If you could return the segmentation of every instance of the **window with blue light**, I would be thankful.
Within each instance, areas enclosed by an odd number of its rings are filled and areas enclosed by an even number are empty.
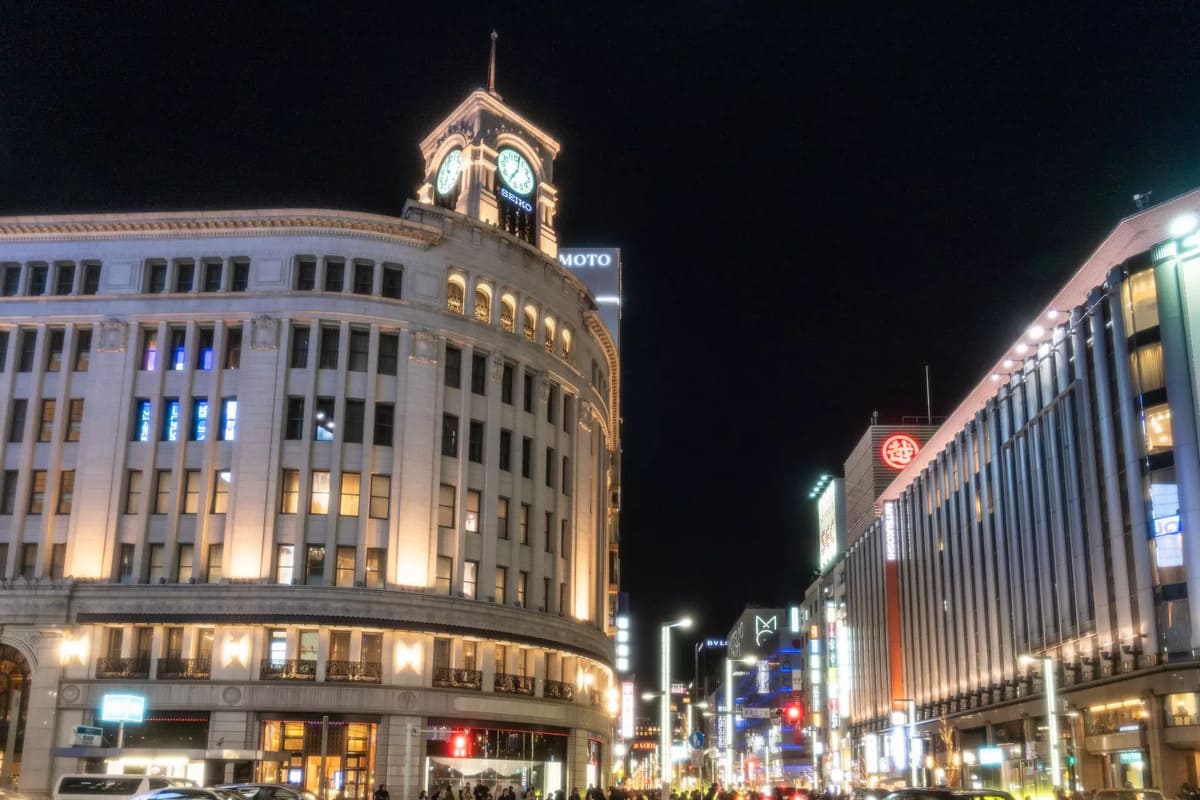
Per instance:
[[[199,330],[199,339],[196,365],[196,369],[205,371],[214,369],[214,330],[211,328],[204,328]]]
[[[178,442],[180,417],[180,401],[176,398],[171,398],[166,400],[166,405],[163,423],[162,440],[170,442]]]
[[[207,436],[207,432],[209,409],[209,404],[206,398],[195,398],[193,404],[190,437],[191,441],[204,441]]]
[[[170,355],[171,361],[170,369],[176,371],[183,371],[186,367],[186,331],[181,329],[174,329],[170,331],[171,347]]]
[[[151,401],[148,399],[137,399],[135,402],[135,424],[134,441],[145,442],[150,441],[151,423]]]
[[[220,428],[220,439],[224,441],[234,441],[236,433],[237,407],[237,398],[225,398],[222,400]]]

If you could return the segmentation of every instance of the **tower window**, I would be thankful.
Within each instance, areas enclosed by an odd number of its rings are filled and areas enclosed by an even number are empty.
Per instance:
[[[447,311],[460,315],[465,313],[465,282],[462,276],[458,275],[452,275],[448,278],[447,285]]]

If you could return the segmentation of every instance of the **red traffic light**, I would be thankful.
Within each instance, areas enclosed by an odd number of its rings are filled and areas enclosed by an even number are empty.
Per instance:
[[[801,703],[793,703],[788,705],[785,711],[786,720],[790,724],[794,726],[802,722],[804,718],[804,709]]]
[[[468,754],[469,739],[466,733],[461,732],[455,734],[452,738],[452,749],[454,757],[466,757]]]

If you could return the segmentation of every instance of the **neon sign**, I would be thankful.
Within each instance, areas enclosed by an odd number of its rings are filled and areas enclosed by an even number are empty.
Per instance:
[[[895,502],[884,502],[883,513],[883,528],[885,544],[885,557],[887,562],[893,562],[897,560],[897,545],[895,511]]]
[[[881,458],[885,466],[896,471],[902,470],[912,462],[920,450],[920,445],[912,436],[902,433],[896,433],[884,440],[881,449]]]
[[[500,187],[500,193],[502,197],[527,213],[532,213],[533,209],[533,205],[527,200],[511,192],[504,187]]]

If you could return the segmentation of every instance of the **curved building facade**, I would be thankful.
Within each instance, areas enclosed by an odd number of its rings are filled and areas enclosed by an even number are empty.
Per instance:
[[[424,786],[482,779],[548,791],[603,781],[616,698],[610,636],[616,585],[619,366],[615,343],[586,287],[554,260],[552,159],[558,145],[487,93],[476,92],[424,143],[429,178],[401,218],[323,210],[31,217],[0,220],[0,479],[0,703],[6,710],[3,769],[35,797],[48,791],[54,774],[87,770],[186,774],[201,781],[252,780],[293,783],[349,800],[362,800],[381,781],[405,799]],[[124,694],[143,699],[142,722],[116,723]]]

